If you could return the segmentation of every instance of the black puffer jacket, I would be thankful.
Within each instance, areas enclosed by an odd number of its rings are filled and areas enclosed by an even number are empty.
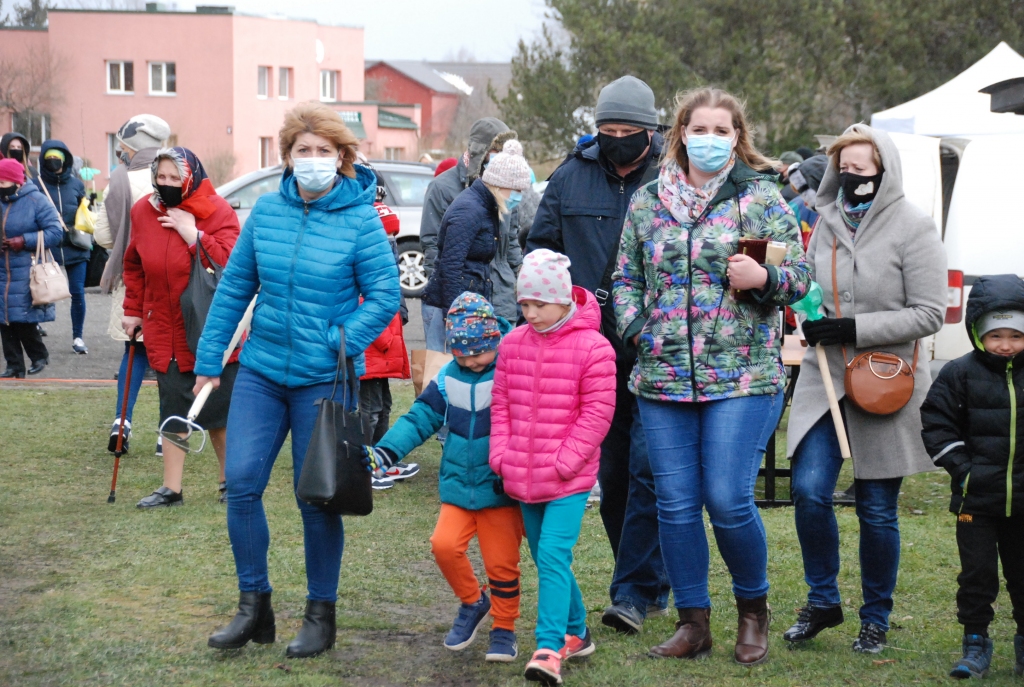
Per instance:
[[[499,239],[499,223],[497,201],[481,179],[476,179],[472,185],[452,202],[445,214],[438,234],[437,251],[433,272],[423,294],[424,303],[446,311],[461,293],[472,290],[490,300],[492,296],[491,273],[491,262],[497,251]]]
[[[952,496],[950,510],[956,513],[983,514],[1008,517],[1024,513],[1024,351],[1010,359],[986,352],[975,332],[975,323],[987,311],[1024,310],[1024,281],[1012,274],[981,278],[974,284],[967,304],[966,325],[976,350],[944,366],[933,384],[921,409],[923,427],[922,436],[926,449],[937,465],[947,470],[952,477]]]

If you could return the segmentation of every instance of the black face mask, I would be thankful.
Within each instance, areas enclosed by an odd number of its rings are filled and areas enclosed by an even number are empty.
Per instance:
[[[650,144],[650,136],[648,130],[642,130],[636,133],[621,137],[612,136],[599,132],[597,138],[601,153],[611,162],[618,166],[627,166],[635,162],[639,159]]]
[[[48,158],[43,161],[44,168],[55,174],[59,174],[63,168],[63,161],[59,159],[55,158]]]
[[[182,187],[176,186],[162,185],[156,184],[155,188],[158,195],[163,204],[168,208],[180,205],[183,200],[182,191]]]
[[[11,186],[9,187],[0,187],[0,200],[7,200],[15,194],[18,190],[18,186]]]
[[[14,149],[8,151],[8,157],[23,163],[24,161],[24,151],[20,149]]]
[[[839,181],[846,199],[855,205],[871,202],[877,195],[884,172],[880,172],[873,176],[865,176],[844,172],[839,175]]]

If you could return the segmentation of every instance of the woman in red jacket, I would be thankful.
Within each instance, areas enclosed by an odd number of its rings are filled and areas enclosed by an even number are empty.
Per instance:
[[[136,203],[131,212],[132,235],[124,257],[123,277],[126,288],[122,324],[128,336],[140,325],[146,342],[149,364],[157,372],[161,425],[169,416],[185,417],[194,399],[194,353],[187,344],[180,299],[189,283],[192,262],[199,242],[206,253],[200,255],[203,264],[210,268],[207,257],[224,267],[240,231],[237,215],[224,199],[217,195],[198,158],[185,147],[159,149],[152,165],[154,193]],[[196,422],[208,431],[220,464],[220,490],[222,503],[225,495],[225,440],[228,409],[238,356],[236,350],[224,370],[219,387],[211,394]],[[164,473],[163,485],[136,505],[142,509],[183,504],[181,485],[185,453],[170,442],[163,442]],[[169,431],[184,431],[183,427],[169,427]]]

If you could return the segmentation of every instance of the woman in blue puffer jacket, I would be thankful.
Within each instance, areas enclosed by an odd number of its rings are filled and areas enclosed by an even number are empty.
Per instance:
[[[275,634],[267,560],[269,533],[262,498],[277,454],[291,430],[294,480],[297,484],[318,411],[317,400],[329,397],[336,373],[340,344],[339,325],[344,327],[346,357],[355,359],[357,375],[363,373],[363,352],[381,334],[399,309],[400,288],[397,266],[375,206],[376,178],[366,167],[354,166],[357,140],[334,111],[319,103],[304,103],[288,113],[279,135],[281,156],[285,166],[279,192],[264,195],[256,203],[239,236],[212,304],[196,355],[196,394],[207,381],[219,382],[222,356],[251,299],[258,293],[250,335],[242,351],[228,419],[226,470],[228,526],[239,582],[239,612],[228,626],[210,637],[209,646],[224,649],[239,648],[249,642],[273,643]],[[312,657],[332,647],[335,640],[335,606],[343,545],[342,519],[298,500],[303,521],[308,594],[304,621],[298,636],[287,648],[287,657]],[[349,398],[355,406],[358,380],[352,378]]]
[[[54,203],[64,222],[64,226],[70,229],[74,227],[78,208],[85,195],[85,186],[73,171],[74,158],[68,147],[61,140],[47,140],[41,145],[39,177],[34,181],[40,190]],[[77,354],[87,354],[88,350],[83,339],[83,331],[86,314],[85,287],[88,266],[91,255],[91,248],[83,248],[73,244],[70,232],[64,232],[60,246],[53,251],[55,260],[66,268],[71,295],[72,349]]]
[[[24,167],[15,159],[0,160],[0,279],[0,334],[7,368],[0,377],[9,378],[23,378],[26,372],[23,351],[28,354],[31,364],[28,374],[39,374],[48,362],[48,352],[38,331],[37,323],[55,320],[55,305],[33,306],[29,283],[32,258],[41,232],[44,238],[44,248],[54,248],[60,244],[62,231],[56,211],[33,183],[26,183]]]

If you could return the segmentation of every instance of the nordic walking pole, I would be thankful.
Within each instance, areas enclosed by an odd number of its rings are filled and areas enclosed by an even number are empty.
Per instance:
[[[115,459],[111,487],[107,502],[114,503],[116,496],[116,486],[119,468],[120,457],[124,454],[123,445],[126,416],[133,364],[135,353],[135,345],[141,327],[137,326],[131,336],[128,361],[124,383],[124,389],[118,434],[115,450]]]
[[[844,423],[834,387],[825,351],[819,343],[815,348],[819,368],[836,432],[841,454],[844,459],[850,459],[852,456]],[[804,298],[789,307],[805,315],[807,320],[813,321],[824,317],[819,311],[822,301],[822,293],[820,285],[812,281],[810,290]]]

